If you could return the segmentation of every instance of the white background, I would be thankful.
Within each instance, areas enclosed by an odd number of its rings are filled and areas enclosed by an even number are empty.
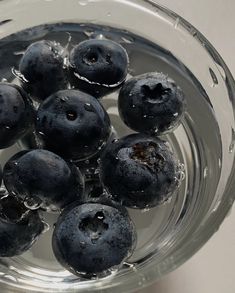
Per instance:
[[[232,212],[222,225],[220,229],[200,251],[190,260],[174,272],[166,276],[156,284],[144,290],[139,291],[139,293],[226,293],[235,293],[235,206]],[[194,25],[207,37],[221,55],[235,77],[235,0],[158,0],[161,4],[175,11]]]

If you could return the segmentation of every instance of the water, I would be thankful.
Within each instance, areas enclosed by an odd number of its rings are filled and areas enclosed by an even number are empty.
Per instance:
[[[176,192],[171,200],[163,205],[152,209],[138,210],[128,210],[137,228],[138,234],[138,242],[134,255],[128,260],[129,268],[147,260],[153,253],[159,255],[159,259],[164,256],[168,248],[167,243],[176,241],[181,233],[175,233],[185,225],[196,225],[195,220],[209,208],[214,198],[216,186],[211,186],[211,170],[213,170],[213,180],[218,180],[221,170],[220,170],[222,158],[220,147],[221,143],[217,121],[209,98],[199,82],[189,70],[169,52],[159,46],[128,32],[94,25],[64,24],[60,23],[55,25],[47,25],[21,32],[0,40],[0,80],[4,79],[9,82],[20,83],[16,76],[20,58],[30,43],[39,40],[46,39],[58,42],[69,50],[78,43],[89,38],[106,38],[118,42],[127,50],[130,61],[128,78],[148,72],[159,71],[169,75],[178,83],[185,93],[187,102],[187,110],[182,123],[174,132],[162,137],[167,140],[184,168],[182,172],[182,181],[180,187]],[[11,268],[12,274],[19,279],[19,274],[30,277],[32,283],[37,282],[42,286],[43,282],[72,282],[76,283],[78,279],[62,268],[56,261],[53,255],[50,243],[53,230],[53,225],[59,215],[43,213],[44,220],[52,227],[44,233],[30,251],[21,256],[6,260],[2,260],[2,264]],[[119,137],[132,133],[119,118],[117,107],[118,92],[103,97],[102,103],[109,114],[115,131]],[[20,143],[10,148],[0,152],[0,161],[3,165],[8,158],[18,151],[27,146],[27,140],[24,144]],[[218,79],[214,71],[210,70],[211,85],[215,87],[218,83]],[[234,146],[234,130],[232,130],[232,141],[228,151],[233,152]],[[120,273],[124,273],[128,269],[124,267]],[[87,1],[80,1],[85,6]],[[178,22],[174,25],[177,29]],[[91,110],[89,105],[85,106]],[[213,152],[209,151],[213,148]]]

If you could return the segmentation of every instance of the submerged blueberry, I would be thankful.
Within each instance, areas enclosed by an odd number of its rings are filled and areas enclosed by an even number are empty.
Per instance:
[[[55,42],[46,40],[42,40],[31,44],[27,49],[22,58],[19,65],[19,71],[24,77],[22,84],[26,91],[30,93],[31,96],[39,100],[43,100],[53,93],[61,89],[66,88],[67,84],[66,71],[65,73],[64,65],[65,49],[59,44]]]
[[[32,127],[35,115],[32,104],[27,95],[19,86],[6,83],[0,83],[0,149],[6,148],[12,145],[19,139],[23,137]]]
[[[132,78],[125,83],[120,92],[118,102],[119,113],[122,119],[128,127],[138,132],[152,133],[163,133],[170,130],[178,125],[185,111],[185,98],[181,89],[176,85],[174,81],[162,73],[153,72],[155,73],[148,73]]]
[[[121,203],[125,206],[133,208],[139,208],[141,209],[153,207],[167,201],[172,195],[176,189],[179,182],[179,167],[176,159],[164,141],[160,139],[151,137],[143,134],[132,134],[108,145],[101,157],[100,166],[100,175],[101,181],[114,200]]]
[[[111,131],[110,118],[100,103],[93,97],[80,91],[74,90],[64,90],[54,94],[47,99],[40,105],[37,116],[36,128],[45,144],[45,148],[58,154],[65,158],[75,160],[83,160],[92,156],[99,152],[106,143],[109,138]]]
[[[119,85],[123,83],[127,75],[128,65],[128,56],[124,48],[119,44],[110,40],[105,40],[91,39],[82,42],[73,48],[70,54],[69,61],[71,76],[71,81],[72,85],[89,93],[98,97],[102,96],[116,89]]]
[[[74,165],[67,163],[60,157],[48,151],[39,149],[26,152],[28,151],[21,152],[12,157],[6,164],[3,171],[4,184],[9,192],[24,201],[27,207],[34,209],[42,207],[50,211],[62,208],[74,201],[80,200],[83,195],[83,179],[79,170]]]
[[[105,275],[111,268],[116,268],[131,255],[135,247],[136,239],[136,234],[133,224],[125,210],[111,206],[95,203],[81,204],[83,205],[74,206],[63,212],[57,223],[54,231],[52,244],[54,253],[58,261],[66,268],[73,273],[80,275],[84,275],[88,277]]]
[[[0,199],[0,257],[11,257],[22,254],[30,248],[44,229],[44,224],[41,220],[38,213],[39,212],[27,210],[23,204],[23,203],[18,200],[15,197],[9,196]]]

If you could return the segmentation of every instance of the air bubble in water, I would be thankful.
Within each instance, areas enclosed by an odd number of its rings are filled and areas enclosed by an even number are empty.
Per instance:
[[[231,142],[229,148],[229,153],[233,153],[235,145],[235,132],[233,128],[232,127],[231,134]]]
[[[13,67],[11,70],[13,75],[17,78],[24,82],[28,82],[28,81],[21,72],[17,70]]]
[[[125,43],[130,44],[134,42],[135,41],[131,39],[126,37],[122,37],[121,40]]]
[[[94,34],[94,31],[90,30],[85,30],[83,33],[89,38]]]
[[[218,84],[218,79],[214,71],[210,68],[209,67],[209,72],[212,79],[212,87],[216,87]]]
[[[177,17],[174,23],[174,28],[177,29],[180,23],[180,19],[181,18]]]
[[[26,198],[24,201],[24,203],[25,207],[31,210],[35,210],[39,209],[42,205],[42,201],[39,199]]]
[[[203,176],[205,179],[208,175],[208,172],[209,170],[207,166],[204,168]]]

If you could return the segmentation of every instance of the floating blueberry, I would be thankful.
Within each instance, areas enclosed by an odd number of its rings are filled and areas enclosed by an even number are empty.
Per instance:
[[[35,115],[32,104],[27,95],[21,88],[15,85],[10,84],[6,83],[0,83],[0,149],[6,148],[14,144],[17,140],[25,135],[32,127]]]
[[[153,207],[162,203],[168,200],[176,189],[179,182],[178,165],[176,159],[164,141],[144,134],[132,134],[108,145],[101,157],[100,168],[100,177],[105,187],[112,196],[113,199],[128,207],[141,209]]]
[[[66,88],[67,84],[67,80],[64,65],[64,58],[66,55],[65,49],[59,44],[55,42],[46,40],[42,40],[34,43],[29,46],[23,56],[20,62],[19,67],[19,71],[24,77],[22,80],[22,84],[26,91],[30,93],[32,97],[33,97],[39,100],[43,100],[53,93],[61,89]]]
[[[63,208],[70,203],[81,199],[83,195],[83,179],[79,170],[74,165],[67,163],[60,157],[48,151],[37,149],[39,150],[28,151],[24,151],[12,157],[5,165],[3,172],[4,183],[8,191],[12,194],[23,200],[28,208],[35,209],[41,207],[47,209],[48,211]]]
[[[74,48],[71,52],[69,58],[69,64],[71,75],[71,81],[72,85],[97,97],[102,96],[114,90],[123,83],[127,75],[128,65],[128,56],[126,50],[119,44],[110,40],[103,40],[91,39],[82,42],[76,46]]]
[[[111,129],[109,116],[99,102],[93,97],[80,91],[74,90],[63,90],[52,95],[41,104],[38,111],[36,127],[37,131],[41,136],[45,144],[45,148],[58,154],[65,158],[75,160],[83,160],[92,156],[99,152],[106,143],[111,133]]]
[[[162,73],[148,73],[132,78],[125,83],[120,92],[118,102],[119,113],[122,119],[128,127],[138,132],[144,132],[154,134],[163,133],[170,130],[178,125],[185,111],[185,99],[182,90],[176,85],[174,81]]]
[[[89,203],[71,207],[63,212],[57,223],[54,231],[52,244],[54,253],[58,261],[66,268],[73,273],[79,275],[85,275],[86,277],[101,276],[107,274],[109,270],[116,268],[131,255],[135,247],[136,239],[136,233],[133,225],[125,209],[96,203]]]
[[[30,248],[44,229],[44,224],[41,220],[37,211],[31,211],[26,209],[22,202],[18,201],[15,197],[10,196],[0,199],[0,257],[11,257],[22,254]]]

